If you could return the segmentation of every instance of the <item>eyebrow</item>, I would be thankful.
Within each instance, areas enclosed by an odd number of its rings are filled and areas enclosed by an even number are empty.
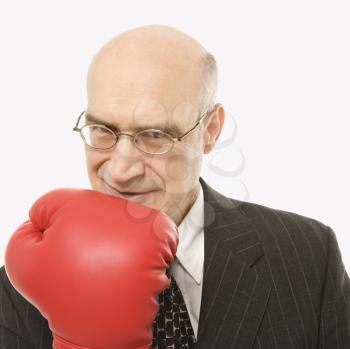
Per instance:
[[[132,129],[137,132],[142,130],[149,129],[158,129],[163,131],[175,137],[175,135],[180,135],[182,132],[178,127],[177,125],[173,125],[169,126],[162,123],[157,123],[155,124],[136,127]],[[109,128],[114,131],[119,130],[119,127],[111,123],[101,120],[98,118],[88,113],[85,113],[85,119],[86,123],[91,124],[98,124],[103,125]]]

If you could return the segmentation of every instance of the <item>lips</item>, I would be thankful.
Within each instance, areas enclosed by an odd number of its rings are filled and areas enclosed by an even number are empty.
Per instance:
[[[149,194],[153,192],[152,191],[144,192],[121,192],[116,189],[110,185],[106,182],[104,182],[107,193],[113,196],[122,198],[127,199],[140,199],[145,197]]]
[[[138,195],[145,194],[147,193],[135,192],[119,192],[120,194],[128,196],[134,195]]]

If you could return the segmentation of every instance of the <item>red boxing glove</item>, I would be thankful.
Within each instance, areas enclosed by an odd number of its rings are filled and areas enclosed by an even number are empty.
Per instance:
[[[174,260],[178,242],[178,232],[175,223],[164,213],[135,203],[91,190],[70,188],[50,191],[35,202],[29,213],[30,219],[22,224],[10,239],[5,252],[5,266],[9,279],[18,292],[38,309],[47,320],[53,335],[53,349],[149,349],[152,341],[152,325],[159,309],[158,298],[159,293],[170,285],[170,281],[165,272]]]

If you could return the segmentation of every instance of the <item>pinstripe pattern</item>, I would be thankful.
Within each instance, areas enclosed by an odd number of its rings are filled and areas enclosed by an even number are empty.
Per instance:
[[[327,226],[316,220],[293,213],[269,208],[264,206],[231,199],[220,194],[211,188],[201,179],[205,203],[210,206],[205,215],[205,257],[202,301],[198,332],[198,349],[220,348],[251,349],[350,349],[350,280],[344,268],[334,232]]]
[[[261,205],[235,200],[224,196],[211,188],[200,178],[203,189],[205,205],[204,240],[205,255],[203,277],[203,290],[198,331],[198,349],[350,349],[350,284],[348,275],[345,270],[335,235],[332,229],[316,220],[293,213],[269,208]],[[34,307],[27,302],[11,285],[5,273],[5,268],[0,268],[0,349],[51,349],[52,337],[47,322]]]

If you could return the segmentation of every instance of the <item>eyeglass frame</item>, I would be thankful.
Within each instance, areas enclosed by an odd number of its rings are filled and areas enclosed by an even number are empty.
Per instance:
[[[133,134],[118,131],[117,132],[102,124],[85,124],[79,128],[78,125],[82,116],[83,116],[86,111],[85,109],[78,117],[77,121],[74,127],[73,126],[73,131],[79,132],[81,137],[86,145],[94,149],[103,150],[108,150],[114,148],[117,144],[119,140],[119,135],[125,135],[133,138],[133,143],[137,149],[141,151],[146,154],[153,155],[162,155],[168,153],[173,147],[176,142],[180,142],[191,132],[197,128],[197,127],[204,118],[205,117],[210,114],[210,112],[206,112],[201,115],[194,126],[190,129],[178,137],[174,137],[168,133],[162,130],[158,129],[147,129],[141,130]],[[164,134],[172,141],[172,145],[167,151],[160,153],[155,153],[147,152],[143,150],[138,147],[135,141],[135,137],[139,134],[146,131],[155,131],[160,132]],[[85,126],[102,126],[110,131],[114,134],[115,138],[115,142],[112,146],[107,148],[103,148],[95,147],[87,143],[81,131]]]

